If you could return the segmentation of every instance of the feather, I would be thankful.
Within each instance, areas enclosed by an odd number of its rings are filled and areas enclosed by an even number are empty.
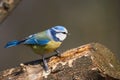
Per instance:
[[[42,45],[46,45],[50,40],[48,36],[47,37],[45,30],[44,32],[36,33],[38,34],[31,35],[27,38],[26,39],[24,43],[25,44],[31,44]]]
[[[5,46],[5,48],[7,48],[15,46],[21,44],[23,41],[24,43],[24,40],[20,41],[16,40],[15,40],[8,42]]]
[[[46,39],[41,40],[43,39],[39,40],[40,39],[28,39],[23,43],[26,44],[32,44],[41,45],[45,45],[50,41],[48,39],[44,40]]]

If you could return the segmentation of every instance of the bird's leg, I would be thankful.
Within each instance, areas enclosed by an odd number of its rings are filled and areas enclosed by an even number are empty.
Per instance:
[[[56,50],[54,51],[58,54],[55,54],[59,57],[61,57],[60,51]]]
[[[44,57],[45,56],[42,56],[43,64],[44,68],[46,72],[48,71],[48,67],[47,62]]]

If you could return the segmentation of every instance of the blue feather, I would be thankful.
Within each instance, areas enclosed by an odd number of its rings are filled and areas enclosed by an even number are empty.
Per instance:
[[[45,39],[41,37],[41,39],[35,37],[37,36],[35,33],[34,35],[30,35],[24,42],[24,44],[28,44],[39,45],[46,45],[50,40],[49,39]]]
[[[38,44],[41,45],[45,45],[51,40],[45,39],[47,40],[38,40]]]
[[[36,44],[36,40],[33,38],[29,38],[31,39],[26,39],[24,43],[25,44]]]
[[[50,41],[47,39],[39,40],[32,38],[33,39],[28,39],[23,43],[26,44],[34,44],[41,45],[45,45]]]
[[[50,29],[50,31],[54,40],[56,41],[60,41],[59,40],[56,36],[56,31],[55,31],[52,29]]]
[[[24,42],[24,40],[20,41],[16,40],[12,40],[14,41],[8,42],[5,46],[5,48],[7,48],[18,45],[23,42]]]

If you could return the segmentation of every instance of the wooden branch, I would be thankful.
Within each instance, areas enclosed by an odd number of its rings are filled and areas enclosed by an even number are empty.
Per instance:
[[[0,0],[0,23],[2,23],[5,19],[13,10],[18,4],[21,0]]]
[[[71,49],[63,53],[62,53],[61,57],[54,56],[49,59],[48,61],[48,65],[50,70],[49,72],[45,72],[42,66],[40,65],[42,65],[41,60],[39,60],[23,64],[15,68],[8,69],[4,71],[0,72],[0,80],[120,80],[120,64],[118,60],[116,58],[112,52],[102,45],[98,43],[91,43],[72,49]],[[39,64],[40,62],[41,64]]]

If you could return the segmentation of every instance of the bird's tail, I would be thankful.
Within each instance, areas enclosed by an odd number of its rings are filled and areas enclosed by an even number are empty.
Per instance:
[[[8,42],[5,46],[5,48],[7,48],[15,46],[20,44],[24,42],[24,40],[20,41],[16,40],[15,40]]]

